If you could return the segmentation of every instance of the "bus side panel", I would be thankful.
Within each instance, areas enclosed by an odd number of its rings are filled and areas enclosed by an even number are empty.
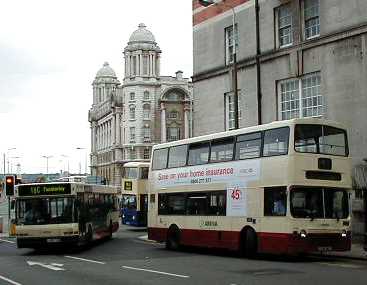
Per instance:
[[[225,248],[233,250],[237,250],[239,247],[239,238],[240,234],[239,232],[231,231],[206,230],[200,230],[186,229],[181,231],[181,244],[187,245],[198,246],[213,248]]]
[[[148,238],[149,240],[153,240],[159,242],[164,242],[166,241],[167,233],[168,229],[166,228],[149,227],[148,230]]]
[[[298,235],[289,234],[283,233],[269,233],[261,232],[263,233],[258,233],[259,237],[259,251],[265,253],[274,253],[279,254],[283,253],[286,254],[307,253],[327,250],[338,251],[349,251],[351,248],[351,235],[349,231],[346,238],[341,238],[340,234],[309,234],[306,238],[302,238]]]

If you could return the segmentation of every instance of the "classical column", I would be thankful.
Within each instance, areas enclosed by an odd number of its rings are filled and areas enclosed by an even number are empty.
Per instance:
[[[112,117],[112,129],[111,127],[112,135],[112,145],[115,145],[116,143],[116,114],[113,114]]]
[[[156,76],[156,61],[155,56],[153,53],[152,62],[152,74],[155,78]]]
[[[160,76],[160,57],[161,56],[157,55],[157,61],[156,59],[157,63],[156,61],[157,67],[156,66],[157,71],[156,69],[156,75],[157,77]]]
[[[100,143],[99,134],[99,127],[97,124],[96,131],[96,149],[98,152],[99,148],[99,141]]]
[[[140,67],[139,71],[139,75],[143,75],[143,56],[140,52],[139,57],[139,67]]]
[[[128,52],[126,55],[126,66],[125,77],[130,77],[130,55]]]
[[[121,118],[120,113],[117,113],[116,116],[116,143],[118,145],[120,145],[121,141],[120,143],[120,134]]]
[[[186,103],[185,102],[184,109],[184,138],[189,138],[189,116],[190,106]]]
[[[161,103],[161,143],[166,142],[166,113],[165,104],[163,103]]]

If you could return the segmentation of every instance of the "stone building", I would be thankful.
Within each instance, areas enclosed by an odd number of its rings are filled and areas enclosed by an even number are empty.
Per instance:
[[[176,140],[190,137],[192,133],[192,84],[188,78],[184,78],[182,71],[177,71],[174,77],[160,75],[160,63],[161,51],[153,35],[144,24],[140,24],[137,30],[133,32],[123,52],[124,56],[124,72],[123,85],[118,80],[115,73],[106,62],[97,73],[93,85],[93,105],[89,112],[89,121],[91,125],[91,171],[92,175],[104,176],[110,184],[121,185],[121,169],[123,164],[128,161],[150,161],[151,147],[157,143]]]
[[[240,128],[273,121],[298,117],[321,117],[342,122],[349,128],[349,144],[354,166],[357,172],[366,168],[367,130],[364,125],[367,120],[367,1],[363,0],[259,0],[258,26],[254,0],[215,0],[215,4],[204,7],[197,0],[193,0],[193,30],[194,62],[193,79],[195,98],[194,106],[195,136],[226,130],[234,128],[232,80],[231,72],[234,44],[236,49],[240,120]],[[355,211],[357,217],[363,210],[362,203],[358,203],[366,189],[365,181],[358,178],[362,175],[354,178],[360,190],[356,192]],[[363,224],[356,219],[354,225],[356,233],[363,231]],[[235,27],[231,24],[235,14]]]

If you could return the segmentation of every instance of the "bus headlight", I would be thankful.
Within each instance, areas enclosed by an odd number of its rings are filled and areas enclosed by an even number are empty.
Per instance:
[[[346,230],[343,230],[341,234],[342,237],[345,238],[347,237],[347,233]]]
[[[306,238],[307,234],[305,230],[301,230],[300,233],[301,238]]]

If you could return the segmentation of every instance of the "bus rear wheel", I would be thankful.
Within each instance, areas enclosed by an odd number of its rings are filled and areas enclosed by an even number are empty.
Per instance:
[[[166,249],[173,250],[178,250],[180,247],[180,234],[179,230],[177,226],[173,226],[169,228],[166,240]]]

